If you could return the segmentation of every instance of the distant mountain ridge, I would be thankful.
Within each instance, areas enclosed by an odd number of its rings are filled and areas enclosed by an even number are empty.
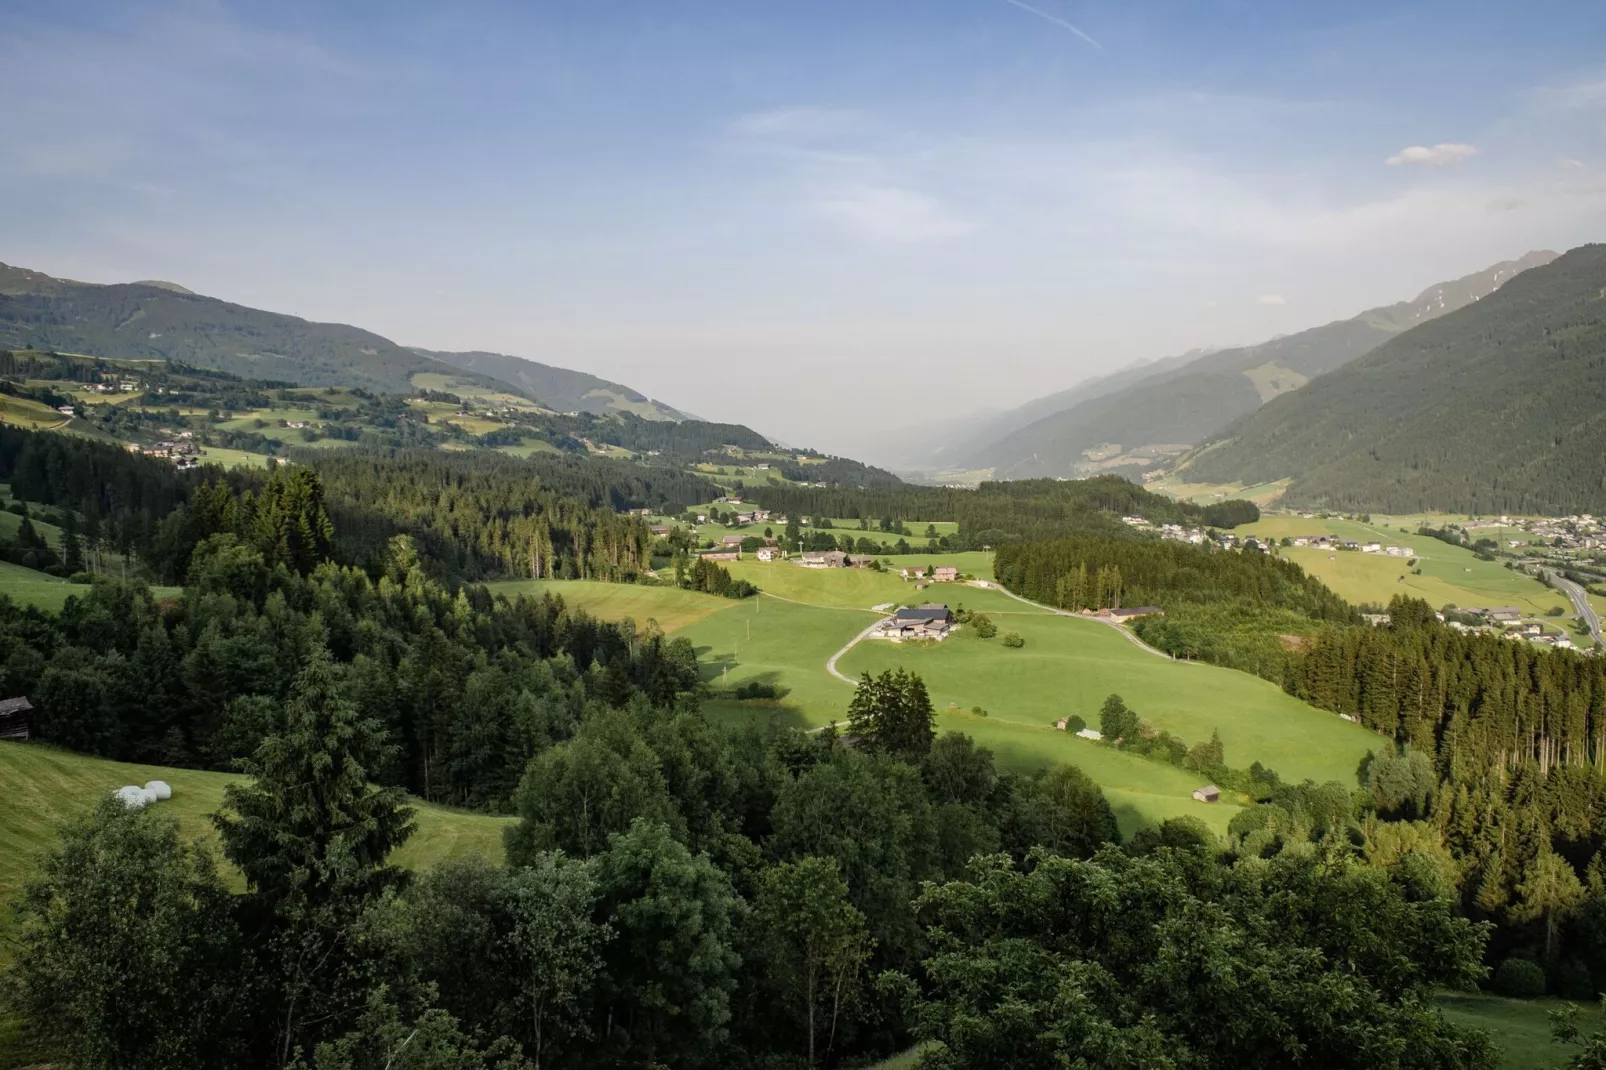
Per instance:
[[[953,469],[992,469],[995,479],[1083,475],[1102,470],[1136,470],[1156,463],[1167,451],[1142,451],[1142,447],[1191,445],[1207,439],[1239,417],[1372,350],[1402,332],[1484,298],[1522,271],[1551,262],[1558,254],[1538,250],[1455,280],[1430,286],[1411,300],[1371,309],[1352,317],[1255,345],[1172,358],[1132,368],[1028,404],[1001,418],[1028,419],[997,439],[945,464]],[[1068,403],[1033,420],[1028,417],[1047,406]]]
[[[1284,499],[1292,503],[1404,513],[1431,510],[1495,513],[1606,512],[1606,245],[1586,245],[1524,272],[1485,299],[1407,330],[1375,350],[1244,417],[1181,462],[1184,476],[1193,481],[1254,483],[1293,477]]]
[[[557,411],[594,413],[629,412],[646,419],[681,421],[694,418],[629,387],[586,373],[547,365],[525,358],[490,352],[441,352],[414,348],[413,352],[473,373],[482,374],[519,387]]]
[[[682,419],[677,410],[650,400],[628,387],[582,373],[489,353],[436,353],[402,346],[378,334],[345,324],[315,322],[206,297],[171,282],[153,280],[120,284],[98,284],[55,278],[41,272],[0,264],[0,348],[51,350],[112,358],[164,359],[224,371],[248,379],[285,381],[309,386],[350,386],[383,393],[412,393],[422,385],[457,393],[508,393],[560,412],[630,412],[652,419]]]

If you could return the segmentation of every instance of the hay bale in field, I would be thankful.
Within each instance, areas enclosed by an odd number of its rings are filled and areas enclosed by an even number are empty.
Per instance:
[[[172,789],[165,781],[154,780],[147,782],[144,786],[145,790],[153,794],[155,801],[166,801],[172,797]]]
[[[134,785],[127,785],[116,790],[113,794],[125,807],[132,809],[142,808],[150,802],[154,801],[154,797],[148,795],[144,788]]]

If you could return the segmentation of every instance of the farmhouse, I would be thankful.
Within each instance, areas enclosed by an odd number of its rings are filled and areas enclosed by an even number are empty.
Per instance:
[[[919,579],[924,577],[926,569],[925,566],[911,566],[900,569],[900,575],[904,580]]]
[[[660,525],[654,525],[649,529],[651,534],[655,536],[666,536],[670,533],[671,529],[669,525],[658,524]]]
[[[847,555],[846,562],[848,566],[854,568],[870,568],[876,559],[870,555]]]
[[[948,635],[954,624],[953,614],[946,604],[925,604],[917,607],[902,607],[879,625],[877,631],[878,636],[897,640],[908,639],[942,639]]]
[[[1154,606],[1141,606],[1137,607],[1116,608],[1100,611],[1099,615],[1118,621],[1125,621],[1151,615],[1164,615],[1164,609]]]
[[[1192,796],[1194,800],[1207,803],[1214,803],[1219,801],[1220,797],[1220,789],[1216,786],[1212,784],[1197,789],[1192,792]]]
[[[32,705],[26,697],[0,699],[0,740],[26,741],[30,738]]]
[[[777,547],[771,546],[765,546],[758,549],[755,556],[760,561],[769,562],[783,559],[785,553]]]
[[[740,561],[741,554],[740,545],[727,547],[722,547],[702,552],[699,556],[701,560],[716,561]]]
[[[745,536],[738,534],[727,534],[722,537],[721,542],[722,546],[740,546]]]
[[[958,568],[954,566],[938,566],[932,570],[932,577],[935,582],[955,582],[958,578]]]
[[[800,562],[801,566],[807,568],[837,568],[846,567],[848,555],[841,551],[833,550],[831,551],[807,551],[802,554]]]

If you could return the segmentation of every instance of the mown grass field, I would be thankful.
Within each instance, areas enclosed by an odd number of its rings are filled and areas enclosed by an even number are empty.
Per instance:
[[[630,618],[640,625],[654,619],[665,632],[675,632],[708,616],[735,608],[738,603],[721,597],[673,588],[580,581],[519,580],[494,582],[486,585],[492,592],[512,599],[521,594],[536,597],[549,593],[562,597],[567,604],[601,620],[614,621]]]
[[[1184,478],[1168,477],[1144,485],[1147,490],[1182,500],[1191,501],[1202,505],[1229,499],[1240,499],[1252,501],[1263,507],[1282,495],[1291,481],[1287,479],[1255,485],[1198,483],[1187,482]]]
[[[1192,743],[1207,741],[1212,731],[1220,731],[1228,764],[1242,769],[1258,759],[1288,780],[1338,780],[1353,788],[1357,763],[1380,742],[1371,732],[1301,703],[1271,683],[1245,673],[1198,663],[1175,662],[1134,645],[1119,629],[1094,621],[1050,615],[1021,615],[998,620],[1000,632],[1015,631],[1026,641],[1021,649],[1006,648],[998,639],[981,641],[968,628],[938,644],[897,644],[880,640],[862,642],[840,662],[839,669],[850,675],[902,667],[922,675],[938,708],[983,706],[990,720],[1046,729],[1061,716],[1078,715],[1096,728],[1101,704],[1110,693],[1118,693],[1143,719]],[[1077,740],[1090,755],[1110,753],[1109,748]]]
[[[10,904],[35,865],[35,860],[55,843],[59,824],[90,809],[106,794],[126,784],[141,784],[154,779],[166,780],[173,788],[173,799],[155,805],[159,811],[177,817],[185,837],[217,843],[209,817],[220,808],[225,785],[243,779],[232,774],[122,763],[74,754],[37,743],[0,743],[0,903],[0,938],[9,925]],[[442,859],[478,853],[498,862],[503,858],[502,829],[513,820],[415,802],[417,832],[394,856],[398,863],[417,870]],[[8,956],[6,941],[0,939],[0,963]],[[239,888],[239,875],[228,869],[229,880]]]
[[[865,605],[932,599],[994,612],[1001,632],[1016,631],[1027,640],[1021,650],[961,633],[933,647],[865,639],[840,659],[838,670],[850,677],[902,666],[923,675],[937,707],[939,730],[962,729],[993,750],[1004,767],[1027,770],[1062,761],[1077,764],[1104,787],[1126,831],[1173,815],[1192,814],[1223,831],[1236,806],[1195,804],[1190,793],[1201,784],[1193,774],[1081,740],[1050,727],[1058,717],[1076,713],[1095,725],[1103,698],[1115,691],[1152,724],[1198,743],[1219,729],[1229,763],[1243,768],[1259,759],[1287,779],[1339,780],[1350,785],[1361,757],[1378,742],[1371,733],[1285,696],[1274,684],[1235,671],[1157,658],[1108,625],[1050,614],[991,591],[960,585],[935,585],[921,592],[889,575],[857,570],[809,570],[786,564],[742,564],[736,572],[756,581],[767,593],[690,625],[682,632],[696,643],[707,681],[721,694],[753,681],[783,690],[779,702],[713,700],[706,706],[712,716],[730,719],[770,716],[800,727],[816,727],[845,718],[852,687],[824,670],[827,660],[877,619]],[[977,705],[988,712],[984,718],[968,712]]]
[[[762,562],[745,560],[722,563],[734,577],[748,580],[770,595],[821,605],[862,608],[886,604],[914,604],[930,601],[994,611],[1017,611],[1031,608],[1000,593],[960,583],[931,583],[918,590],[915,582],[903,580],[896,571],[845,568],[807,569],[792,561]],[[928,558],[919,564],[953,564],[969,572],[970,567],[961,561],[971,555],[915,556]],[[991,565],[988,561],[978,575],[991,576]]]
[[[1503,1050],[1502,1070],[1550,1070],[1564,1066],[1570,1052],[1576,1051],[1553,1042],[1548,1017],[1549,1013],[1563,1006],[1563,1001],[1554,999],[1518,1000],[1489,995],[1457,992],[1441,994],[1434,1002],[1454,1024],[1489,1030]],[[1591,1033],[1605,1024],[1598,1007],[1583,1005],[1580,1024]]]
[[[1260,521],[1235,529],[1236,533],[1273,539],[1320,534],[1413,548],[1422,575],[1414,575],[1407,558],[1347,551],[1326,551],[1303,547],[1279,547],[1277,553],[1298,564],[1351,603],[1386,604],[1396,593],[1424,599],[1437,609],[1449,603],[1461,607],[1517,606],[1527,614],[1539,616],[1554,605],[1568,606],[1567,600],[1530,577],[1506,568],[1499,561],[1481,561],[1472,551],[1413,533],[1417,525],[1386,517],[1367,524],[1356,521],[1311,519],[1280,515],[1263,517]]]

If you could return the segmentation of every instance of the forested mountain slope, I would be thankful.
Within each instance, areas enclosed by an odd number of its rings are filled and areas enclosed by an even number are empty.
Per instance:
[[[90,284],[52,278],[36,271],[0,265],[0,348],[56,350],[106,357],[164,359],[226,371],[244,378],[283,381],[312,386],[352,386],[380,392],[412,393],[414,374],[432,372],[473,381],[484,389],[517,392],[515,387],[474,376],[400,346],[376,334],[344,324],[317,323],[191,293],[168,283]]]
[[[56,350],[112,358],[165,359],[228,372],[246,379],[281,381],[310,386],[347,386],[385,393],[413,393],[420,385],[460,393],[514,393],[561,412],[628,412],[651,419],[682,419],[681,414],[626,387],[581,373],[488,353],[437,354],[402,346],[370,331],[340,323],[319,323],[202,296],[170,282],[155,281],[102,285],[55,278],[33,270],[0,264],[0,349]]]
[[[599,414],[626,412],[651,420],[682,420],[688,417],[669,406],[645,396],[630,387],[581,372],[556,367],[519,357],[489,352],[442,352],[414,349],[416,353],[470,372],[486,375],[518,387],[559,412],[589,412]]]
[[[1520,272],[1555,259],[1554,252],[1534,252],[1465,277],[1428,288],[1411,301],[1371,309],[1359,315],[1257,345],[1211,352],[1178,367],[1171,361],[1159,362],[1150,374],[1115,391],[1073,391],[1078,397],[1073,405],[1028,424],[958,462],[955,468],[993,468],[995,479],[1083,474],[1090,470],[1084,452],[1109,443],[1123,448],[1112,456],[1151,444],[1190,444],[1199,442],[1275,397],[1298,389],[1311,379],[1354,360],[1403,331],[1480,300]]]
[[[1433,509],[1488,513],[1606,511],[1606,244],[1579,247],[1548,265],[1525,272],[1484,301],[1412,329],[1374,352],[1247,416],[1184,464],[1189,479],[1254,482],[1294,476],[1286,498],[1292,502],[1403,512]]]

